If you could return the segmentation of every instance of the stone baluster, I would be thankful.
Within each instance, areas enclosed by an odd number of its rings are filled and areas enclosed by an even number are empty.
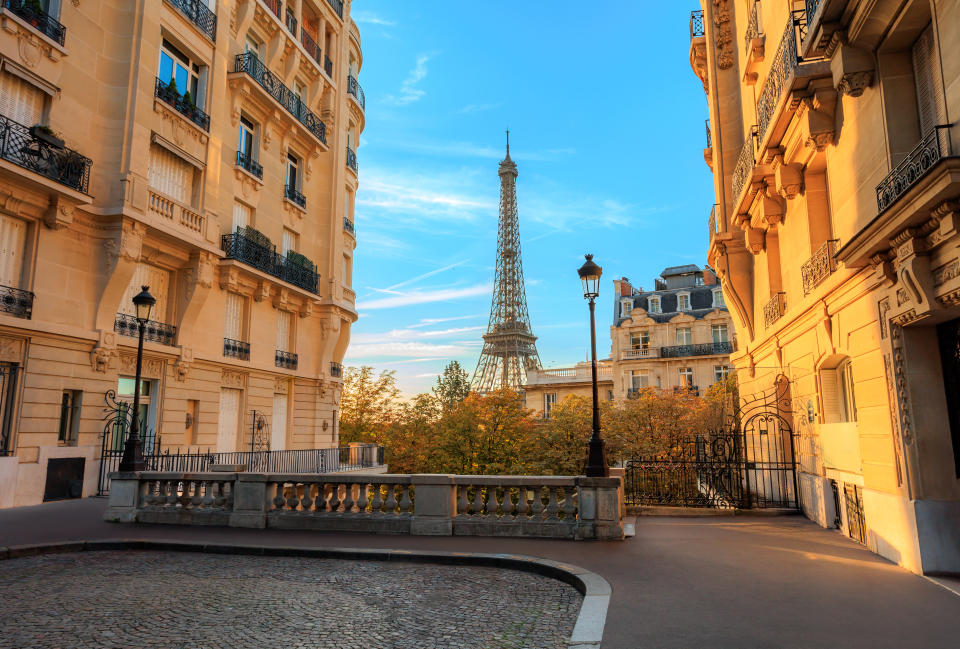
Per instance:
[[[474,489],[475,491],[472,508],[472,514],[475,516],[482,516],[484,504],[482,488],[478,485],[474,485]]]
[[[176,481],[166,480],[165,483],[166,487],[165,491],[166,495],[166,502],[168,507],[175,507],[178,500],[177,485]]]
[[[526,518],[529,512],[528,492],[528,488],[522,486],[518,488],[517,518]]]
[[[560,508],[557,499],[557,489],[552,487],[548,487],[549,499],[546,510],[548,519],[557,519],[557,514]]]
[[[226,495],[224,501],[225,505],[227,509],[233,509],[234,497],[234,483],[229,482],[221,482],[221,490],[225,487],[225,491]]]
[[[532,510],[532,517],[538,519],[543,517],[544,506],[542,500],[542,487],[534,487],[532,490],[533,495]]]
[[[562,505],[562,511],[564,515],[564,520],[568,521],[572,520],[577,510],[576,497],[576,489],[573,487],[564,487],[564,497]]]
[[[356,504],[358,514],[365,514],[369,503],[368,498],[368,484],[365,482],[358,485],[357,486],[359,490]]]
[[[401,485],[401,499],[399,503],[400,514],[408,514],[412,510],[413,502],[410,496],[410,485]]]
[[[203,508],[208,509],[212,508],[214,500],[213,494],[214,484],[216,484],[212,481],[203,481],[204,488],[204,492],[202,500],[202,504]]]
[[[203,496],[202,494],[204,482],[202,481],[194,481],[191,483],[193,490],[192,497],[190,501],[193,508],[199,508],[203,500]]]
[[[373,499],[371,505],[372,513],[377,514],[381,514],[383,509],[384,502],[381,495],[382,485],[379,483],[373,483]]]
[[[468,494],[468,485],[462,485],[458,487],[459,497],[457,503],[457,516],[468,516],[469,505]]]
[[[510,486],[504,486],[503,491],[503,496],[501,506],[504,517],[513,517],[515,508],[512,497]]]
[[[338,512],[341,503],[340,496],[340,483],[333,483],[329,486],[331,487],[330,497],[328,502],[329,508],[328,512],[333,513]]]
[[[486,511],[489,516],[496,517],[499,506],[497,495],[497,489],[496,485],[489,485],[487,488]]]
[[[286,503],[291,511],[297,511],[299,502],[298,494],[299,484],[295,482],[291,484],[290,490],[290,494],[287,498]]]
[[[395,485],[391,483],[386,484],[387,490],[387,497],[385,505],[385,509],[386,513],[395,514],[397,509],[398,503],[395,494]]]
[[[313,500],[311,496],[311,492],[313,488],[313,483],[304,482],[303,487],[303,496],[301,500],[302,513],[307,514],[311,509],[313,504]]]
[[[355,502],[354,497],[354,485],[350,483],[346,483],[344,486],[344,496],[343,509],[344,513],[351,513]]]
[[[283,494],[284,485],[281,481],[276,483],[270,483],[275,490],[275,496],[272,500],[275,510],[283,510],[286,500]]]

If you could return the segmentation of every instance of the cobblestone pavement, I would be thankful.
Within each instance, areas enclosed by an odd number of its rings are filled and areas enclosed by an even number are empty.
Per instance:
[[[118,551],[59,554],[4,561],[0,573],[0,611],[6,620],[0,638],[1,649],[152,649],[277,649],[334,648],[338,649],[437,648],[550,648],[566,646],[582,601],[576,589],[550,578],[507,569],[410,563],[301,558],[216,555],[178,552]]]

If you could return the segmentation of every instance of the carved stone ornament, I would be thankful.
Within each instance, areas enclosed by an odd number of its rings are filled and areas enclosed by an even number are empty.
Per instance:
[[[960,260],[954,259],[934,270],[933,275],[933,282],[934,286],[939,286],[957,277],[960,272]]]
[[[724,70],[729,69],[734,63],[733,43],[734,38],[731,26],[731,18],[729,4],[729,0],[713,0],[713,19],[717,29],[715,30],[718,68]]]
[[[55,230],[59,230],[73,223],[76,206],[60,195],[50,200],[50,204],[43,217],[43,222],[46,227]]]
[[[299,311],[299,317],[304,318],[310,317],[313,313],[314,307],[314,301],[310,300],[304,300],[301,304]]]
[[[105,240],[103,244],[108,267],[113,268],[121,260],[132,262],[138,262],[141,254],[144,226],[136,224],[125,224],[122,228],[119,240],[113,238]]]
[[[193,356],[192,349],[181,347],[181,353],[175,364],[176,376],[177,381],[184,382],[188,376],[189,369],[193,361]]]
[[[781,156],[779,162],[775,165],[776,169],[775,174],[775,181],[778,194],[785,199],[792,200],[803,191],[803,186],[804,178],[801,165],[797,163],[784,164]]]
[[[888,320],[888,314],[891,308],[889,298],[884,298],[878,302],[878,320],[880,328],[881,339],[886,339],[888,335],[888,329],[889,325]]]
[[[279,394],[288,394],[288,379],[281,377],[275,377],[274,393]]]
[[[765,234],[764,230],[751,227],[747,229],[747,244],[752,254],[757,255],[763,251],[765,247]]]
[[[222,290],[234,292],[238,292],[239,286],[239,270],[235,267],[221,267],[219,275],[219,285]]]
[[[884,364],[885,382],[887,389],[888,410],[890,419],[891,431],[893,440],[896,473],[898,485],[901,485],[903,481],[903,475],[902,440],[900,432],[899,423],[897,419],[897,399],[894,387],[893,366],[890,354],[884,354]]]
[[[899,325],[891,324],[890,332],[893,349],[892,358],[893,366],[894,386],[896,393],[897,408],[899,413],[900,433],[904,443],[908,445],[912,444],[911,415],[911,406],[906,375],[904,347],[902,330]]]
[[[258,303],[269,298],[270,294],[270,285],[266,280],[261,280],[254,292],[253,297],[254,301]]]
[[[112,331],[101,331],[98,343],[94,347],[90,353],[90,357],[91,367],[95,372],[104,373],[110,368],[116,366],[117,351],[116,347],[117,343],[117,334]]]
[[[273,300],[273,306],[277,309],[286,311],[290,310],[289,297],[290,299],[289,290],[285,287],[281,287],[276,293]]]
[[[246,383],[246,374],[225,369],[223,369],[221,377],[221,385],[227,387],[238,388],[242,389]]]
[[[873,70],[844,74],[837,86],[838,93],[842,95],[845,94],[855,98],[862,96],[866,88],[872,84],[874,75]]]
[[[152,358],[144,358],[142,363],[141,374],[142,378],[155,379],[160,379],[163,377],[166,361],[162,359]],[[136,375],[136,355],[132,354],[120,354],[119,359],[119,370],[121,374],[132,376]]]
[[[23,359],[23,340],[14,338],[2,337],[0,340],[0,361],[7,362],[21,363]]]

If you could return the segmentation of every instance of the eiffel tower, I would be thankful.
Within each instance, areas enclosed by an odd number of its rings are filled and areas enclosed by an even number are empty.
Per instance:
[[[535,345],[536,338],[532,333],[527,307],[521,257],[516,192],[517,165],[509,156],[509,130],[507,130],[506,158],[499,163],[498,174],[501,180],[497,258],[491,310],[487,332],[483,335],[484,345],[472,382],[472,389],[482,394],[503,388],[521,391],[526,381],[526,371],[542,367]]]

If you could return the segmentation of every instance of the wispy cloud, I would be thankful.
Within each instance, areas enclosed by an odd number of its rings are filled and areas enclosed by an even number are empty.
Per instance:
[[[473,315],[457,316],[452,317],[438,318],[426,318],[420,319],[419,323],[409,325],[409,328],[415,328],[429,326],[433,324],[472,319],[483,318],[487,318],[489,314],[477,314]]]
[[[459,110],[458,113],[466,114],[482,112],[499,108],[502,104],[499,102],[495,103],[469,104]]]
[[[458,337],[468,334],[475,334],[486,329],[486,326],[471,326],[469,327],[459,327],[437,330],[424,330],[411,328],[395,329],[390,331],[377,333],[370,332],[353,334],[350,343],[363,344],[382,342],[400,342]]]
[[[446,222],[467,220],[472,221],[484,214],[496,216],[497,205],[495,196],[483,195],[469,170],[430,174],[411,174],[393,169],[381,169],[373,168],[366,171],[362,187],[357,197],[357,205],[365,211],[382,210],[406,215],[409,222],[420,222],[426,219],[441,219]]]
[[[393,285],[384,290],[389,291],[394,290],[401,287],[406,286],[436,275],[464,264],[470,260],[464,260],[441,267]]]
[[[433,344],[421,342],[388,342],[351,344],[347,351],[348,362],[357,359],[373,359],[389,357],[413,357],[417,359],[437,359],[452,358],[464,354],[472,353],[470,340],[445,344]]]
[[[389,103],[400,106],[409,104],[420,100],[426,93],[426,91],[416,86],[427,76],[427,63],[433,55],[430,54],[421,54],[417,56],[415,66],[408,74],[401,84],[399,95],[386,95],[385,100]]]
[[[369,24],[383,26],[395,26],[394,22],[383,18],[369,11],[362,11],[351,11],[351,17],[357,24]]]
[[[490,294],[492,286],[487,283],[461,288],[447,288],[423,291],[414,291],[393,296],[358,303],[357,308],[367,311],[372,310],[401,307],[427,303],[451,301],[464,298]]]

